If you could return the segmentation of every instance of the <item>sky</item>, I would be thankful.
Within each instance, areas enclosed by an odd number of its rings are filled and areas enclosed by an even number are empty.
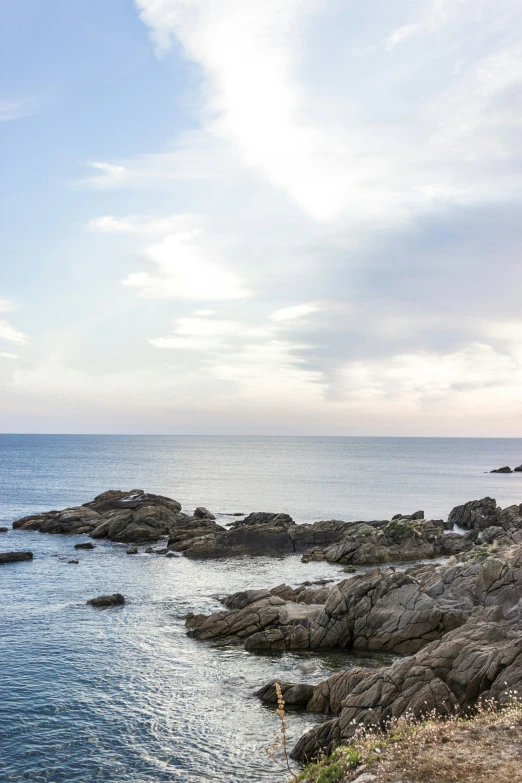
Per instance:
[[[517,0],[263,0],[4,0],[0,6],[1,264],[0,289],[0,432],[447,436],[522,436],[522,4]]]

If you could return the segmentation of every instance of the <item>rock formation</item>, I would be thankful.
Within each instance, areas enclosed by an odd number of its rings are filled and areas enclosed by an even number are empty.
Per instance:
[[[0,553],[0,564],[4,564],[23,561],[32,560],[33,558],[33,552],[7,552],[5,553]]]
[[[125,599],[123,595],[119,593],[117,593],[110,595],[102,595],[87,601],[87,604],[97,607],[101,607],[116,606],[121,605],[125,603]]]
[[[474,532],[483,531],[477,545],[452,557],[447,563],[416,565],[401,574],[391,569],[377,569],[330,586],[292,588],[284,585],[268,590],[250,590],[231,595],[223,601],[225,610],[209,615],[188,615],[186,623],[190,633],[200,640],[233,640],[242,642],[247,650],[254,652],[339,648],[355,651],[384,651],[404,656],[389,666],[377,669],[358,667],[339,672],[316,686],[295,682],[281,684],[288,706],[305,707],[310,711],[336,716],[302,736],[292,755],[301,762],[349,741],[359,725],[383,724],[408,712],[419,718],[433,711],[443,715],[472,708],[481,700],[492,699],[503,704],[522,684],[522,517],[519,505],[500,509],[494,500],[487,498],[456,507],[449,516]],[[260,689],[258,696],[268,703],[274,703],[275,693],[274,681]]]

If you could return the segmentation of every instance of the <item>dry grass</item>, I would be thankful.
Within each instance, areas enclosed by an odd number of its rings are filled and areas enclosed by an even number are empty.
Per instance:
[[[355,738],[351,745],[339,748],[329,757],[308,766],[298,779],[303,783],[343,783],[354,780],[362,771],[375,775],[377,783],[522,783],[522,702],[514,701],[504,708],[482,707],[474,716],[467,718],[453,718],[443,721],[434,716],[420,723],[403,718],[392,724],[386,732],[365,731]]]

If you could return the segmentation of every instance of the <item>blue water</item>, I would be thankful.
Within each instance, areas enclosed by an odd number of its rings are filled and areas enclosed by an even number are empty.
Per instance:
[[[123,546],[98,541],[94,551],[74,551],[78,539],[12,530],[0,536],[0,550],[33,550],[35,561],[2,566],[0,572],[0,781],[55,783],[161,783],[169,781],[249,783],[282,779],[262,752],[277,727],[273,711],[259,704],[252,694],[259,685],[275,677],[315,682],[354,660],[347,654],[254,656],[237,647],[219,648],[186,637],[182,616],[189,611],[216,611],[219,596],[240,589],[340,576],[340,567],[322,563],[302,564],[298,556],[284,559],[248,558],[224,562],[196,562],[143,555],[128,557]],[[522,474],[502,475],[485,473],[491,468],[522,463],[522,439],[216,438],[121,436],[46,436],[0,435],[0,521],[8,524],[23,514],[85,502],[106,488],[140,488],[177,498],[189,512],[200,503],[218,513],[259,510],[286,511],[297,520],[385,518],[423,508],[431,518],[445,517],[453,505],[490,494],[502,505],[522,502]],[[124,607],[99,611],[85,605],[86,598],[118,590],[128,598]],[[288,724],[294,740],[318,717],[292,715]],[[67,564],[72,557],[81,560],[78,565]]]

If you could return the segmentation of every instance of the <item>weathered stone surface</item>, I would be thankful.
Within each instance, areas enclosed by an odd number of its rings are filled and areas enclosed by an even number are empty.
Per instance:
[[[0,553],[0,564],[4,564],[23,561],[32,560],[33,558],[33,552],[7,552],[5,553]]]
[[[325,550],[325,558],[331,562],[362,565],[398,561],[410,561],[454,554],[472,548],[474,544],[474,537],[469,534],[463,536],[456,533],[445,533],[445,523],[441,520],[423,521],[413,514],[410,518],[398,517],[383,525],[375,525],[360,523],[349,528],[340,541]]]
[[[308,684],[291,683],[283,681],[279,681],[283,698],[285,702],[286,707],[294,707],[292,708],[306,707],[313,695],[316,686]],[[255,695],[265,703],[272,704],[277,704],[278,699],[275,685],[278,680],[274,680],[261,688]]]
[[[490,527],[499,526],[505,529],[522,529],[521,505],[513,505],[503,509],[498,506],[495,499],[488,497],[478,500],[470,501],[452,509],[447,521],[452,525],[456,525],[466,529],[482,531]]]
[[[106,537],[113,541],[127,543],[154,542],[167,535],[180,516],[181,505],[176,501],[162,496],[145,493],[141,490],[126,492],[118,490],[110,490],[96,497],[93,501],[82,506],[25,517],[13,523],[13,528],[35,530],[48,533],[69,534],[87,533],[96,539]]]
[[[214,520],[216,516],[209,511],[209,510],[204,507],[197,507],[194,512],[194,517],[201,519]]]
[[[27,516],[17,520],[13,524],[13,529],[35,530],[44,533],[75,534],[90,533],[99,524],[100,516],[97,512],[83,506],[64,509],[63,511],[51,511],[44,513]]]
[[[293,757],[304,761],[322,751],[328,752],[339,744],[349,741],[358,725],[383,724],[408,712],[420,718],[432,711],[443,715],[471,709],[481,700],[493,700],[502,703],[510,700],[513,692],[522,688],[522,545],[503,548],[502,554],[488,557],[485,562],[479,563],[464,555],[464,561],[437,568],[431,579],[425,582],[425,594],[436,598],[440,607],[452,607],[458,599],[471,608],[465,621],[458,626],[425,645],[414,654],[400,660],[388,667],[370,672],[352,688],[349,683],[337,704],[340,715],[303,736],[292,753]],[[321,682],[314,693],[326,685]]]
[[[97,607],[104,607],[121,605],[125,603],[125,599],[123,595],[119,593],[116,593],[111,595],[103,595],[87,601],[87,604]]]

